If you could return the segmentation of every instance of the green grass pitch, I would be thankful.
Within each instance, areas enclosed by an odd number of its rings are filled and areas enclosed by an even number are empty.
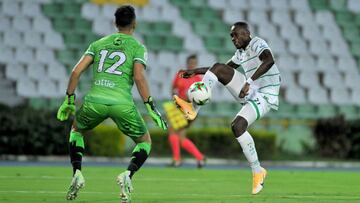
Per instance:
[[[251,174],[249,170],[193,169],[186,168],[180,169],[143,167],[134,177],[133,184],[134,188],[133,203],[142,203],[146,202],[153,203],[198,203],[257,202],[332,202],[360,202],[360,176],[359,172],[333,171],[269,170],[264,190],[258,195],[254,196],[250,195],[251,187]],[[38,203],[47,202],[51,203],[66,202],[65,193],[70,181],[70,167],[21,166],[17,167],[4,166],[0,168],[0,203]],[[86,182],[86,187],[80,191],[78,198],[72,202],[85,203],[119,203],[118,187],[115,183],[115,177],[125,168],[85,166],[83,172]]]

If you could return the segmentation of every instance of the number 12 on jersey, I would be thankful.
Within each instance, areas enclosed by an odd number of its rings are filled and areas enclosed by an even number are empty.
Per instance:
[[[118,57],[117,61],[108,68],[106,68],[105,72],[107,73],[119,75],[122,75],[123,72],[116,69],[120,66],[126,61],[126,55],[122,52],[117,51],[113,52],[109,55],[108,56],[109,51],[107,50],[101,50],[100,53],[100,58],[99,65],[97,70],[98,72],[102,72],[104,67],[105,60],[108,58],[113,60],[117,57]]]

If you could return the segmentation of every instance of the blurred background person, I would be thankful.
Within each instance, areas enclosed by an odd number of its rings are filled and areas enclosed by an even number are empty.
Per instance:
[[[196,146],[190,139],[186,137],[186,133],[187,129],[190,125],[183,117],[181,120],[173,121],[171,126],[169,129],[169,137],[168,135],[169,142],[172,152],[172,162],[169,166],[178,167],[182,164],[181,155],[181,148],[185,150],[193,156],[197,161],[197,167],[200,168],[205,164],[205,157]],[[172,87],[171,92],[173,96],[175,94],[185,100],[188,100],[187,93],[188,89],[194,82],[198,82],[202,80],[202,76],[198,75],[188,78],[183,78],[177,73],[174,78],[172,83]],[[194,69],[198,64],[197,55],[189,55],[186,60],[186,69],[189,70]],[[168,110],[167,116],[171,123],[173,115],[172,116]],[[185,122],[179,125],[178,122]],[[177,111],[177,109],[172,109],[172,111]]]

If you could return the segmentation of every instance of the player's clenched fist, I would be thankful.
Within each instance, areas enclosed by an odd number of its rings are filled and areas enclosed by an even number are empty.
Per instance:
[[[68,119],[70,115],[74,115],[75,111],[75,94],[67,95],[69,94],[67,94],[64,101],[60,107],[59,108],[57,114],[57,119],[61,121],[67,120]]]

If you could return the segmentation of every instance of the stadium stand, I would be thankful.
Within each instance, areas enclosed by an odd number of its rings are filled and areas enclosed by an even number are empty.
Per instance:
[[[29,101],[30,106],[41,107],[45,102],[50,109],[58,106],[58,100],[62,98],[67,82],[67,78],[73,66],[91,42],[115,31],[112,22],[114,12],[118,4],[131,3],[137,8],[138,27],[134,35],[148,47],[149,64],[147,69],[151,91],[157,93],[156,97],[163,100],[170,99],[171,80],[178,69],[184,66],[186,56],[191,53],[198,54],[200,66],[208,66],[217,61],[226,62],[235,51],[229,36],[230,25],[236,21],[243,20],[248,21],[254,34],[266,39],[271,47],[282,76],[282,98],[279,111],[269,115],[268,119],[301,119],[310,120],[343,114],[349,119],[360,118],[360,71],[360,4],[358,0],[227,0],[220,1],[216,0],[78,0],[72,1],[50,0],[1,0],[0,5],[0,75],[1,79],[0,102],[10,105],[14,105]],[[223,88],[219,86],[214,89],[213,104],[203,112],[204,116],[220,115],[225,117],[233,116],[238,110],[232,101],[232,96]],[[286,128],[282,125],[276,125],[270,129],[296,137],[302,131],[302,127]],[[90,70],[79,85],[78,94],[83,95],[90,86],[86,81],[91,78]],[[281,142],[292,142],[285,136]],[[140,99],[138,94],[134,91],[135,98]]]

